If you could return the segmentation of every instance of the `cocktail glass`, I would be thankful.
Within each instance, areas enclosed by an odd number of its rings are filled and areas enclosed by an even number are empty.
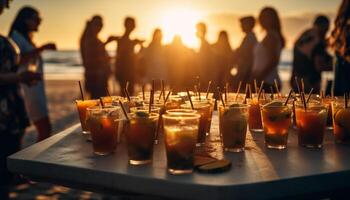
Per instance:
[[[130,113],[128,123],[126,123],[126,137],[129,162],[132,165],[140,165],[149,163],[152,161],[154,138],[157,128],[158,124],[159,114],[155,113],[141,112],[134,113]]]
[[[345,104],[344,99],[339,99],[335,101],[334,101],[332,105],[333,115],[333,125],[334,129],[333,129],[335,141],[337,143],[350,145],[350,107],[345,108]]]
[[[327,106],[323,104],[317,103],[308,103],[306,110],[300,102],[297,102],[295,110],[296,114],[297,127],[298,131],[298,142],[300,146],[311,148],[322,148],[323,144],[323,140],[326,126],[327,116]]]
[[[248,118],[248,105],[244,104],[232,104],[228,106],[219,105],[219,121],[220,133],[222,140],[223,147],[225,151],[234,152],[240,152],[244,151],[245,145],[247,128]]]
[[[118,137],[119,125],[124,119],[120,113],[120,107],[112,106],[108,107],[91,107],[87,108],[88,116],[87,123],[90,129],[91,133],[93,152],[98,155],[106,155],[114,152],[116,148],[118,141]]]
[[[179,113],[174,114],[167,114],[163,115],[164,130],[168,169],[169,173],[174,174],[185,174],[193,172],[195,151],[198,133],[199,122],[201,117],[199,114]]]
[[[99,101],[97,100],[76,100],[76,104],[79,115],[80,120],[82,129],[82,133],[85,134],[90,134],[89,127],[88,127],[86,122],[87,118],[87,108],[89,107],[93,107],[99,105]]]
[[[282,102],[274,101],[263,106],[261,110],[263,124],[265,136],[265,143],[267,148],[278,149],[285,149],[287,146],[288,137],[288,133],[291,123],[292,109],[287,105]]]
[[[247,99],[247,102],[249,106],[249,113],[248,122],[250,131],[258,132],[262,132],[264,131],[263,128],[261,116],[261,112],[260,110],[262,105],[263,105],[269,102],[271,100],[263,99],[253,98],[251,99]]]

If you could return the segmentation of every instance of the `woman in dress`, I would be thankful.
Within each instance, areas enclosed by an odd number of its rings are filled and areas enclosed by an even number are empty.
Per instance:
[[[6,163],[6,158],[20,149],[20,142],[25,130],[29,123],[22,98],[19,91],[19,83],[29,84],[41,80],[42,78],[40,73],[26,71],[18,73],[17,71],[18,61],[24,63],[29,60],[23,56],[19,61],[16,49],[6,37],[0,35],[0,199],[4,200],[8,199],[9,185],[11,181],[11,173],[7,170]],[[0,15],[3,13],[4,9],[9,7],[9,0],[0,1]]]
[[[270,7],[264,7],[260,13],[258,19],[260,24],[262,28],[265,32],[265,36],[262,41],[257,44],[254,50],[253,78],[260,82],[260,81],[264,81],[264,87],[265,91],[270,91],[270,87],[274,85],[274,80],[276,79],[280,88],[281,83],[278,73],[278,66],[280,59],[281,52],[285,44],[285,40],[282,34],[281,29],[281,25],[279,17],[277,12],[274,8]]]
[[[9,36],[16,44],[20,50],[20,54],[27,57],[29,59],[29,63],[23,64],[19,66],[19,72],[28,71],[34,71],[43,74],[43,62],[41,54],[44,50],[55,50],[56,48],[55,44],[51,43],[46,44],[39,47],[34,43],[33,38],[34,33],[37,32],[41,23],[41,18],[39,12],[35,8],[29,7],[23,7],[18,13],[10,29]],[[25,106],[30,120],[32,121],[36,128],[38,133],[37,141],[40,141],[49,137],[51,133],[51,125],[48,112],[44,81],[39,81],[34,85],[21,84],[21,89],[22,89],[25,102]]]

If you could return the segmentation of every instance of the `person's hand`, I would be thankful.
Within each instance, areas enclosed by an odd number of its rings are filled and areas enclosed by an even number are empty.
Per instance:
[[[48,44],[45,44],[39,48],[42,50],[57,50],[57,48],[55,44],[53,43],[46,43]]]
[[[19,80],[20,82],[28,85],[32,85],[34,84],[38,81],[42,80],[43,78],[42,74],[41,73],[26,71],[25,71],[19,74]]]

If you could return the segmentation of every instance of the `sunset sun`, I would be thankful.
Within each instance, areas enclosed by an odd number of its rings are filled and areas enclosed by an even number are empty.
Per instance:
[[[184,44],[190,47],[198,47],[198,41],[196,37],[196,33],[195,26],[200,20],[201,16],[199,12],[194,10],[188,9],[182,9],[172,9],[165,12],[163,14],[161,17],[161,28],[163,31],[164,38],[164,42],[167,43],[171,42],[175,34],[181,37]]]

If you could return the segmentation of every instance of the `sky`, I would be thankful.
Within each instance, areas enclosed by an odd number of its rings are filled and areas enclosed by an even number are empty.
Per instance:
[[[24,6],[29,5],[38,9],[43,20],[38,33],[35,34],[34,41],[38,45],[48,42],[55,42],[59,49],[77,49],[79,39],[85,25],[86,21],[96,14],[102,15],[104,22],[104,27],[100,35],[101,39],[104,40],[110,35],[119,35],[123,33],[123,21],[126,16],[130,16],[135,17],[137,26],[135,31],[132,36],[134,38],[149,40],[155,28],[160,27],[163,31],[164,39],[164,43],[169,43],[175,34],[179,34],[187,45],[194,48],[198,47],[198,42],[195,36],[195,24],[200,21],[207,23],[208,29],[208,41],[215,42],[219,31],[224,30],[228,31],[232,47],[237,47],[243,36],[240,30],[238,20],[241,16],[250,15],[257,16],[260,10],[265,6],[274,6],[278,11],[282,20],[283,32],[287,39],[288,46],[291,46],[296,37],[305,29],[311,26],[313,20],[316,14],[326,14],[332,21],[342,0],[222,0],[14,0],[9,8],[0,18],[0,34],[7,34],[11,23],[19,9]],[[257,26],[255,30],[259,36],[263,34],[260,28]],[[113,49],[115,44],[112,44],[107,47]]]

